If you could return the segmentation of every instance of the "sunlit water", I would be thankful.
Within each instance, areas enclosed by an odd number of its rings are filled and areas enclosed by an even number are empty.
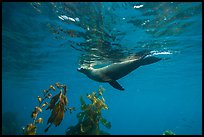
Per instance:
[[[95,90],[101,85],[107,90],[104,94],[106,102],[110,109],[103,112],[104,117],[112,123],[111,129],[107,129],[101,125],[101,128],[111,134],[162,134],[165,130],[169,129],[177,134],[202,134],[202,87],[201,83],[202,65],[202,3],[177,3],[173,2],[165,3],[110,3],[33,3],[2,3],[2,66],[2,113],[10,111],[15,113],[19,123],[19,128],[27,124],[32,121],[30,115],[34,107],[38,104],[36,97],[41,94],[43,89],[47,89],[49,85],[59,81],[68,86],[68,93],[69,105],[77,107],[77,111],[70,114],[67,111],[64,119],[61,124],[57,127],[52,126],[46,134],[65,134],[65,130],[70,126],[77,124],[76,114],[80,111],[80,106],[79,97]],[[143,66],[118,81],[125,89],[124,93],[115,89],[108,84],[95,82],[84,75],[76,71],[79,66],[107,64],[120,61],[128,57],[133,55],[137,52],[146,49],[153,51],[159,57],[164,59],[161,61],[147,66]],[[43,131],[46,126],[46,120],[43,125],[38,125],[37,134],[45,134]],[[41,115],[45,117],[50,114],[46,112]]]

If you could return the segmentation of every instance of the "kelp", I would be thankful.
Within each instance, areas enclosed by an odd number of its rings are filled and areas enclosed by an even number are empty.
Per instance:
[[[177,135],[170,130],[166,130],[165,133],[164,131],[162,135]]]
[[[80,109],[83,111],[77,114],[78,122],[75,126],[71,126],[67,129],[66,134],[67,135],[92,135],[107,134],[109,134],[99,129],[99,123],[100,123],[110,130],[111,126],[111,123],[109,122],[104,118],[102,116],[101,110],[107,110],[108,108],[109,107],[105,104],[105,100],[103,96],[103,91],[104,93],[105,89],[101,87],[99,87],[98,92],[92,92],[91,94],[87,94],[87,96],[86,96],[91,102],[90,104],[86,104],[85,101],[81,95],[80,97],[80,101],[81,105]]]
[[[43,90],[43,96],[37,96],[37,98],[39,105],[35,107],[31,114],[31,116],[33,120],[33,122],[28,124],[26,127],[23,127],[23,134],[26,135],[36,135],[37,128],[37,124],[43,124],[43,118],[38,118],[39,113],[43,113],[44,109],[47,110],[51,110],[51,114],[48,119],[47,121],[48,127],[43,132],[47,132],[53,123],[55,126],[59,126],[63,119],[66,111],[67,111],[68,109],[71,114],[74,109],[75,111],[75,107],[66,107],[68,103],[68,100],[66,96],[67,89],[66,86],[56,82],[55,86],[51,85],[50,86],[48,90]],[[106,120],[102,115],[101,110],[107,110],[108,106],[105,104],[105,100],[103,96],[104,88],[100,87],[97,92],[92,92],[91,94],[87,94],[87,99],[92,103],[86,104],[86,103],[82,96],[80,96],[80,101],[81,105],[80,108],[82,111],[77,114],[78,122],[78,124],[74,126],[71,126],[67,129],[66,134],[68,135],[77,134],[81,135],[92,134],[100,135],[98,134],[108,134],[108,133],[102,130],[100,130],[99,125],[100,123],[110,130],[111,126],[111,123]],[[53,91],[58,94],[53,96],[50,92]],[[59,92],[56,92],[58,88]],[[48,107],[45,109],[46,105]]]
[[[33,120],[33,122],[28,124],[26,127],[23,127],[23,134],[26,135],[36,135],[37,126],[36,125],[40,123],[41,125],[43,122],[43,118],[39,118],[37,119],[39,112],[42,113],[45,106],[49,106],[45,109],[48,110],[52,110],[50,117],[48,119],[47,124],[49,124],[47,128],[43,131],[47,132],[51,125],[53,124],[56,126],[60,125],[64,117],[64,113],[69,109],[70,110],[70,114],[75,108],[74,107],[66,108],[67,103],[68,105],[68,100],[66,96],[67,89],[66,86],[59,83],[56,83],[55,85],[60,92],[56,95],[52,97],[51,91],[57,91],[55,87],[52,85],[51,84],[48,90],[43,90],[43,97],[38,96],[37,99],[39,103],[39,105],[35,107],[32,113],[31,112],[31,116]],[[46,101],[44,100],[50,100],[50,104]]]

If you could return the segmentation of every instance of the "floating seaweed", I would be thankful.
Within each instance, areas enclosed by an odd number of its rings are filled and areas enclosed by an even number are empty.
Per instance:
[[[80,98],[81,108],[82,112],[79,112],[77,115],[78,120],[78,124],[74,126],[71,126],[67,129],[66,134],[67,135],[90,135],[97,134],[95,135],[104,134],[109,134],[99,129],[99,122],[101,122],[106,128],[110,129],[111,127],[111,123],[109,122],[104,118],[102,116],[101,110],[104,109],[104,110],[108,109],[108,107],[105,103],[105,100],[103,96],[103,92],[106,90],[104,88],[100,87],[98,90],[98,92],[91,92],[93,93],[89,94],[86,96],[91,102],[90,104],[86,104],[82,96]]]
[[[39,118],[37,119],[38,114],[43,112],[43,108],[46,106],[49,106],[45,109],[48,110],[48,109],[52,110],[52,111],[51,115],[46,123],[50,125],[43,131],[47,132],[50,126],[53,124],[56,126],[60,125],[60,124],[64,117],[64,112],[68,109],[70,110],[70,114],[75,108],[74,107],[66,108],[67,103],[68,105],[68,100],[66,96],[66,92],[67,90],[66,85],[63,85],[58,82],[54,85],[61,91],[58,94],[52,97],[52,94],[48,92],[54,91],[55,92],[57,91],[55,87],[52,85],[51,84],[48,90],[43,90],[44,95],[43,96],[43,97],[38,96],[37,98],[39,103],[39,105],[35,107],[32,113],[31,112],[31,116],[33,119],[33,123],[28,124],[26,127],[27,128],[23,127],[23,134],[28,135],[35,135],[36,133],[37,128],[36,124],[42,124],[43,122],[43,118]],[[50,99],[51,98],[50,104],[44,100],[48,100]]]

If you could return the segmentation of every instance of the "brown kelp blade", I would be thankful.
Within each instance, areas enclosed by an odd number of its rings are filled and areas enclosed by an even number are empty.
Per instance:
[[[53,123],[55,119],[57,114],[58,114],[60,107],[59,108],[59,103],[57,103],[52,111],[52,113],[47,122],[47,125],[49,123]]]
[[[58,126],[61,122],[64,117],[64,113],[65,105],[60,102],[58,102],[54,108],[50,117],[48,120],[47,124],[50,123],[54,123],[55,126]]]
[[[57,126],[61,123],[63,118],[64,118],[64,110],[60,110],[55,118],[54,122],[55,126]]]
[[[53,98],[52,98],[48,107],[46,110],[51,109],[55,108],[54,107],[56,102],[58,101],[60,94],[55,95]]]
[[[51,125],[51,124],[43,131],[46,132],[47,132]]]

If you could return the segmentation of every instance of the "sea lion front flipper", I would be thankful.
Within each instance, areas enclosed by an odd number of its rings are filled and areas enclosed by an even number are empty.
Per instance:
[[[110,84],[110,85],[119,90],[124,90],[124,88],[116,81],[112,81],[108,83]]]

